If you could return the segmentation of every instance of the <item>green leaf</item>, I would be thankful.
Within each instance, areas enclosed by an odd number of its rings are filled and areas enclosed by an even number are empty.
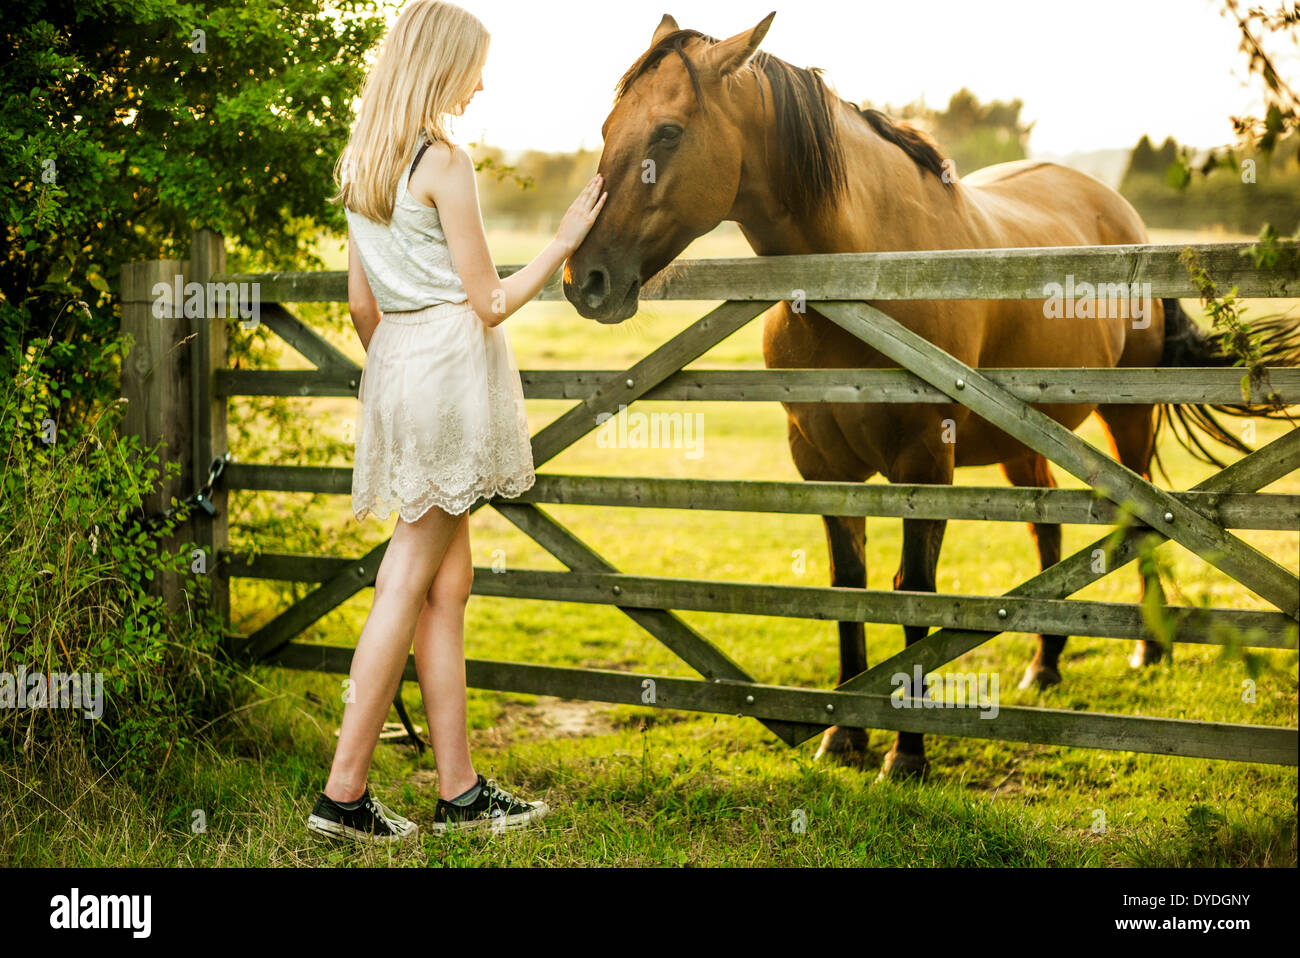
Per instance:
[[[1191,171],[1184,158],[1180,157],[1167,168],[1165,175],[1165,180],[1168,185],[1182,191],[1191,181]]]

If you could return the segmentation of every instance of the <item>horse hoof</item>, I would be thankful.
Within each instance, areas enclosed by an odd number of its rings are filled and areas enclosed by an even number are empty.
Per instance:
[[[1163,656],[1163,647],[1157,642],[1138,641],[1129,659],[1129,663],[1132,668],[1138,669],[1160,662]]]
[[[894,748],[886,756],[875,781],[920,781],[927,777],[930,765],[923,755],[899,752]]]
[[[1061,683],[1062,679],[1059,671],[1055,668],[1037,663],[1031,662],[1027,667],[1019,686],[1021,690],[1036,687],[1040,689],[1044,689]]]
[[[860,768],[864,765],[868,753],[869,737],[866,730],[858,728],[843,728],[835,726],[826,730],[814,758],[815,761],[826,760],[837,764]]]

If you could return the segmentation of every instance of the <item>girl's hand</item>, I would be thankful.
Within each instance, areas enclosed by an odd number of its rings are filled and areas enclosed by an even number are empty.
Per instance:
[[[597,201],[597,194],[603,181],[602,177],[599,173],[592,178],[567,211],[556,234],[556,238],[570,255],[578,248],[592,227],[607,197],[607,192],[600,194]]]

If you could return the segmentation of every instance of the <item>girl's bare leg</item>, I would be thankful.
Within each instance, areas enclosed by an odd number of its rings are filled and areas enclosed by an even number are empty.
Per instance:
[[[465,660],[464,653],[464,613],[471,591],[473,572],[469,535],[469,524],[466,520],[458,529],[444,556],[427,595],[416,626],[414,641],[415,660],[439,775],[439,793],[448,801],[476,785],[477,777],[470,755],[467,737]]]
[[[466,524],[466,513],[455,517],[434,506],[412,524],[399,518],[376,577],[373,605],[360,635],[349,673],[354,700],[345,705],[339,740],[325,793],[333,801],[352,802],[363,794],[373,753],[385,718],[392,703],[413,638],[419,614],[448,547],[456,535],[459,524]]]

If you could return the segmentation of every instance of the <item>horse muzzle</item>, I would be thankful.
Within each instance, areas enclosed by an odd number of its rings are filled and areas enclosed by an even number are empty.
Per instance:
[[[641,283],[637,272],[621,270],[613,271],[601,263],[566,271],[563,287],[566,297],[582,317],[606,324],[620,323],[636,314]]]

